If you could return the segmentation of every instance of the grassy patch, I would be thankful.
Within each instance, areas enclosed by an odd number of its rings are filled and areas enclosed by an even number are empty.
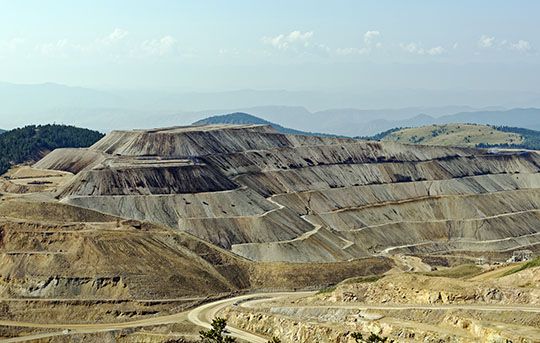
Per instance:
[[[475,276],[479,274],[483,271],[481,267],[471,264],[460,265],[455,267],[433,271],[432,272],[422,273],[423,275],[430,276],[440,277],[455,278],[466,278]]]
[[[503,276],[505,276],[513,274],[527,269],[536,267],[540,267],[540,256],[526,262],[519,266],[510,270],[503,274]]]

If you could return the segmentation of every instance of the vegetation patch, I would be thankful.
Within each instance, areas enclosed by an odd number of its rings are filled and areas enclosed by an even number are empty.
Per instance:
[[[489,148],[493,147],[502,148],[527,149],[534,150],[540,150],[540,131],[533,130],[521,128],[504,126],[493,127],[499,131],[518,134],[523,138],[523,142],[519,144],[498,144],[500,145],[492,144],[478,144],[477,147],[482,148]]]
[[[404,128],[389,130],[371,138],[375,139],[410,144],[417,144],[447,146],[476,147],[486,145],[492,146],[513,145],[524,144],[524,138],[521,133],[501,130],[496,127],[486,125],[470,124],[445,124],[443,125],[432,125],[410,128]]]
[[[88,147],[96,142],[104,136],[102,133],[96,131],[64,125],[33,125],[15,129],[1,134],[0,137],[0,174],[4,174],[12,165],[36,161],[52,150],[59,148],[71,147],[75,148]]]
[[[527,269],[536,267],[540,267],[540,256],[529,261],[524,263],[517,267],[506,272],[503,276],[507,276]]]
[[[475,124],[444,124],[442,125],[432,125],[417,127],[398,127],[374,135],[369,137],[356,137],[354,138],[382,141],[393,141],[410,144],[438,145],[445,146],[462,146],[484,148],[519,149],[540,150],[540,131],[532,130],[523,128],[504,126],[495,126]]]

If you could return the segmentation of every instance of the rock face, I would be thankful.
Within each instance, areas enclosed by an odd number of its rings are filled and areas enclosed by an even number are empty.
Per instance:
[[[337,342],[350,343],[355,342],[352,332],[361,332],[366,339],[372,332],[398,342],[537,342],[540,334],[540,313],[536,312],[540,303],[539,291],[540,267],[533,267],[504,276],[499,275],[509,268],[505,266],[476,276],[450,278],[435,274],[403,273],[384,276],[376,281],[353,279],[346,280],[333,288],[307,297],[292,299],[279,299],[267,302],[247,301],[228,308],[224,313],[230,324],[268,337],[275,336],[285,342]],[[446,275],[454,275],[448,269]]]
[[[479,281],[456,279],[441,277],[431,277],[424,275],[407,273],[396,275],[387,276],[373,283],[355,283],[340,285],[330,295],[325,297],[325,301],[350,303],[359,302],[366,304],[382,304],[386,303],[395,304],[494,304],[530,305],[534,306],[540,304],[540,288],[536,287],[536,281],[540,276],[540,267],[533,270],[495,280],[485,281]],[[516,282],[519,278],[525,276],[528,282]]]
[[[180,127],[142,131],[114,131],[88,149],[66,149],[55,151],[36,164],[39,168],[74,172],[77,176],[57,193],[62,202],[124,218],[148,221],[184,231],[249,259],[258,261],[335,262],[396,252],[410,253],[443,254],[455,252],[476,254],[487,251],[507,253],[518,247],[538,247],[540,242],[540,172],[540,156],[535,152],[511,152],[494,154],[484,150],[461,148],[404,145],[391,142],[373,142],[339,138],[326,138],[279,134],[267,125],[213,125]]]

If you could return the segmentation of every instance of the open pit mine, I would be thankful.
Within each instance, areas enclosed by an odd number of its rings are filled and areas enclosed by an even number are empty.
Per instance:
[[[264,295],[276,304],[253,301],[253,306],[239,306],[233,301],[219,311],[238,329],[237,338],[264,343],[274,335],[284,342],[355,342],[349,332],[377,332],[397,341],[504,342],[503,338],[521,342],[540,342],[540,311],[529,311],[522,321],[515,319],[526,306],[540,307],[539,268],[527,269],[518,286],[493,277],[500,268],[514,267],[503,263],[521,250],[533,256],[540,251],[540,154],[530,151],[491,151],[478,149],[442,147],[282,134],[265,125],[212,125],[112,132],[87,149],[56,149],[34,165],[14,168],[0,181],[0,336],[11,342],[35,339],[49,342],[70,340],[136,342],[197,341],[198,323],[189,313],[198,306],[239,292],[282,292],[282,297],[307,298],[287,301]],[[478,273],[493,273],[484,279],[452,279],[436,273],[465,264],[478,269]],[[504,306],[505,320],[482,307],[460,310],[460,303]],[[321,294],[307,292],[340,283],[337,288]],[[394,310],[375,304],[396,304]],[[261,339],[247,337],[247,330]]]

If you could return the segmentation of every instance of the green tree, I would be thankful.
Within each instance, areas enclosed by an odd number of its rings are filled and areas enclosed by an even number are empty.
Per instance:
[[[273,338],[267,342],[269,343],[281,343],[281,340],[278,338],[274,336],[275,337],[271,337]]]
[[[364,339],[362,334],[358,332],[352,332],[351,337],[355,339],[355,342],[360,343],[383,343],[387,342],[391,343],[395,341],[389,340],[388,337],[382,337],[376,334],[372,333],[370,335],[367,339]]]
[[[357,332],[353,332],[351,335],[352,338],[354,338],[356,343],[360,343],[363,342],[363,335],[361,333]]]
[[[366,342],[369,343],[383,343],[388,341],[388,337],[382,337],[376,334],[372,333],[371,333]],[[389,341],[392,342],[394,341]]]
[[[231,343],[236,342],[236,339],[230,336],[225,335],[230,333],[226,328],[226,319],[218,317],[213,319],[210,330],[206,331],[201,331],[199,332],[202,343]]]
[[[31,162],[35,162],[41,158],[47,153],[58,148],[70,147],[77,148],[90,146],[103,137],[103,134],[96,131],[63,125],[31,125],[24,127],[11,130],[0,134],[0,174],[5,173],[12,165],[17,164]]]

